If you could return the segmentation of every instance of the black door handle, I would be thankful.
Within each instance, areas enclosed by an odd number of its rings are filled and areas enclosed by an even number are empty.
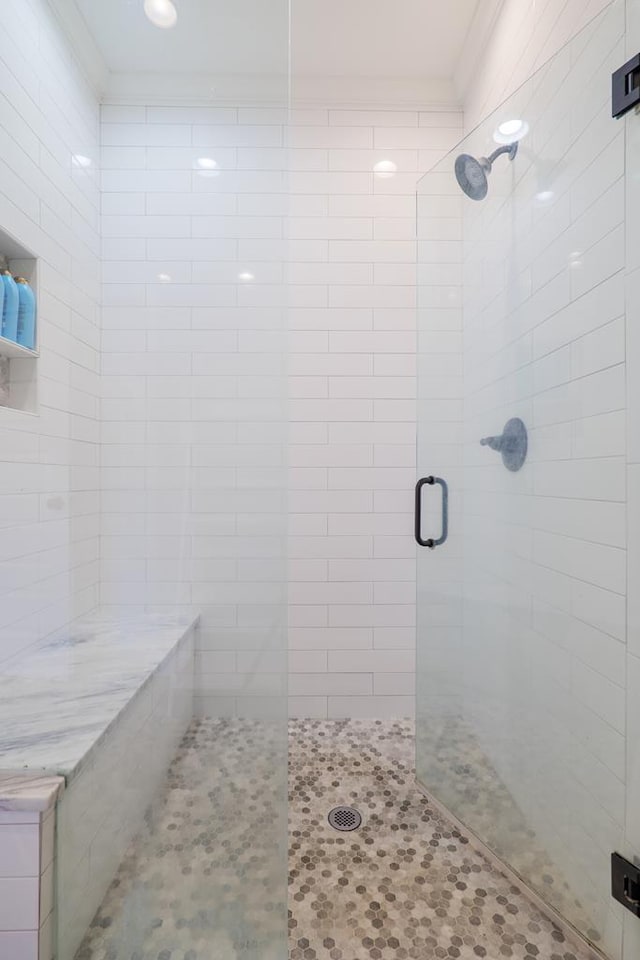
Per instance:
[[[415,538],[418,544],[425,547],[432,548],[444,544],[448,536],[448,486],[445,480],[441,478],[433,476],[428,476],[420,479],[417,483],[415,489],[415,529],[414,527]],[[437,539],[430,538],[426,540],[422,538],[422,488],[426,485],[440,485],[442,490],[442,529],[441,536]]]

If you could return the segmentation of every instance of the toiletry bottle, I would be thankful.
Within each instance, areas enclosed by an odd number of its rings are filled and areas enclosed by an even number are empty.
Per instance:
[[[18,290],[19,300],[17,330],[17,342],[21,345],[30,349],[34,349],[35,341],[35,330],[36,310],[35,295],[27,280],[21,277],[16,277],[15,280]]]
[[[11,340],[15,342],[17,338],[17,330],[19,297],[17,285],[8,269],[2,269],[0,272],[0,281],[2,282],[3,292],[2,326],[1,333],[4,338]]]

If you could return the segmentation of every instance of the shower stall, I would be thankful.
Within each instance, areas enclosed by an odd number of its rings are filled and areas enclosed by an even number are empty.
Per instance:
[[[626,524],[634,512],[637,406],[633,407],[637,315],[632,277],[637,263],[637,115],[612,120],[611,76],[635,51],[627,40],[624,2],[613,2],[418,183],[419,388],[418,476],[438,474],[449,485],[447,542],[418,552],[417,776],[424,789],[541,898],[610,958],[637,954],[637,920],[611,897],[611,852],[618,851],[630,859],[638,855],[637,752],[637,669],[634,675],[635,531]],[[420,496],[420,540],[439,536],[441,501],[436,489],[426,486]],[[500,142],[511,162],[490,156]]]
[[[640,0],[478,0],[406,0],[398,6],[375,0],[3,0],[0,40],[0,273],[33,288],[38,306],[34,348],[0,337],[0,960],[498,960],[639,960],[640,874],[612,880],[612,865],[640,865],[640,249],[640,117],[636,109],[612,119],[611,76],[640,50]],[[485,57],[492,30],[528,51],[520,33],[524,16],[536,24],[535,58]],[[640,99],[640,57],[619,86],[623,99]],[[416,764],[413,770],[413,643],[417,607]],[[460,94],[471,36],[476,74]]]

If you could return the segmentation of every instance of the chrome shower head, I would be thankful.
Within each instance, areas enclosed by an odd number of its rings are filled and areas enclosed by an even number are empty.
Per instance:
[[[488,195],[488,176],[497,157],[503,154],[508,154],[510,160],[514,159],[518,150],[518,142],[498,148],[490,157],[477,159],[467,154],[459,155],[455,162],[455,173],[458,184],[466,195],[472,200],[481,201]]]
[[[469,198],[479,201],[486,197],[488,190],[488,182],[487,175],[490,170],[490,166],[485,158],[478,160],[472,156],[465,154],[458,156],[455,162],[455,173],[458,183],[463,191]]]

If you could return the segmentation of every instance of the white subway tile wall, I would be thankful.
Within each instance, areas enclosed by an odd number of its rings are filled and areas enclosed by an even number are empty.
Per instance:
[[[51,960],[53,953],[54,834],[55,813],[52,808],[45,812],[0,811],[0,891],[2,904],[0,908],[0,956],[18,960]]]
[[[40,258],[39,341],[42,355],[39,359],[36,408],[34,413],[0,407],[0,524],[3,530],[0,557],[0,661],[15,654],[72,619],[94,608],[97,600],[98,560],[98,371],[100,275],[99,224],[99,118],[96,98],[75,62],[47,1],[27,3],[5,0],[0,45],[0,226]]]
[[[290,711],[293,716],[334,717],[408,716],[414,713],[415,623],[415,546],[413,538],[412,495],[415,481],[416,305],[415,185],[419,177],[461,138],[462,113],[455,110],[358,110],[317,108],[311,113],[294,109],[290,134],[292,177],[289,279],[293,290],[290,314],[290,454],[289,677]]]
[[[279,640],[272,637],[281,592],[284,441],[278,421],[283,412],[284,352],[289,349],[289,503],[290,695],[294,715],[329,716],[411,714],[413,709],[415,582],[411,497],[415,474],[415,184],[418,176],[460,138],[463,117],[459,111],[294,109],[287,130],[285,114],[269,110],[129,107],[103,106],[104,333],[103,338],[103,602],[107,604],[190,604],[203,609],[200,709],[218,712],[253,709],[281,689]],[[373,172],[380,160],[392,161],[398,172]],[[282,288],[286,257],[289,294]],[[288,306],[289,338],[282,335]]]
[[[3,950],[2,956],[16,956],[38,960],[38,954],[40,863],[40,813],[26,814],[0,815],[0,946]],[[15,949],[15,954],[9,951]]]
[[[286,678],[286,459],[286,299],[284,283],[285,229],[288,186],[285,171],[286,111],[202,107],[106,106],[102,107],[103,178],[102,497],[101,601],[108,609],[182,607],[202,613],[196,661],[196,712],[214,715],[236,714],[268,716],[283,710]]]

